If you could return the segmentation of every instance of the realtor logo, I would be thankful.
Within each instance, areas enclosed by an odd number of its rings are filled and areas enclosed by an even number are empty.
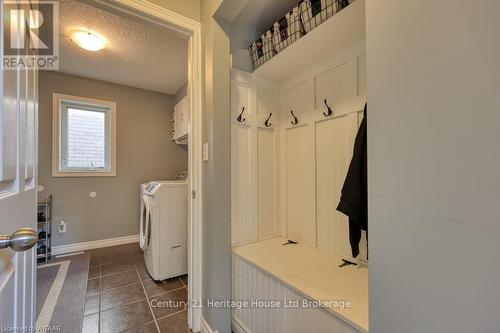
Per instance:
[[[58,70],[59,66],[59,5],[58,1],[43,0],[36,1],[10,0],[4,0],[1,5],[2,29],[3,39],[1,70],[8,70],[27,69],[36,70]]]

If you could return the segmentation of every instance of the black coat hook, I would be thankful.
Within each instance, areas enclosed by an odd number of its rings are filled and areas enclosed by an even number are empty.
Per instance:
[[[290,112],[294,119],[291,121],[292,126],[293,125],[297,125],[299,121],[298,120],[298,119],[294,114],[292,109]]]
[[[269,128],[270,127],[272,126],[272,122],[271,124],[269,121],[272,115],[272,113],[270,113],[268,118],[267,118],[265,122],[265,126]]]
[[[327,99],[324,99],[324,103],[328,110],[327,112],[323,112],[324,116],[326,116],[327,117],[332,115],[333,114],[333,110],[332,109],[327,103]]]
[[[339,265],[339,267],[343,267],[351,265],[358,265],[354,262],[343,259],[341,260],[343,261],[342,264]]]
[[[242,110],[238,117],[236,118],[238,122],[245,122],[246,120],[246,118],[242,118],[243,112],[244,114],[245,107],[242,107]]]

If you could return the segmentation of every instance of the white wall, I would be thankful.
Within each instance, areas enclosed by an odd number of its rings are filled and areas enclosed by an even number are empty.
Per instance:
[[[367,1],[368,103],[370,258],[370,333],[471,332],[492,333],[500,332],[500,239],[500,81],[500,46],[498,34],[500,30],[500,0],[471,0],[388,0],[384,1]]]

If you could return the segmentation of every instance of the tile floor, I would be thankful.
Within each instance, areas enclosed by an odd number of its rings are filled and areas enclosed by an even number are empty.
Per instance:
[[[187,299],[187,276],[171,279],[161,282],[156,282],[151,279],[145,267],[142,251],[141,251],[137,243],[91,250],[90,266],[85,305],[85,309],[82,333],[89,333],[130,332],[145,333],[153,332],[184,333],[189,332],[187,325],[187,311],[185,307]]]

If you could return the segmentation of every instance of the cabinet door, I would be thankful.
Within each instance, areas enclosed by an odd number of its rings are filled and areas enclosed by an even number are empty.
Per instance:
[[[326,111],[327,109],[325,101],[334,111],[345,102],[356,95],[355,86],[355,76],[352,69],[353,66],[348,66],[348,64],[342,64],[321,73],[314,78],[315,90],[315,108],[320,110],[324,109]]]
[[[181,114],[179,104],[177,104],[174,109],[174,139],[179,139],[177,138],[181,137]]]
[[[349,239],[348,218],[336,210],[340,198],[341,192],[352,156],[354,142],[357,131],[358,117],[357,112],[326,120],[316,123],[316,165],[317,227],[318,247],[334,252],[339,255],[349,258],[351,254]]]
[[[183,134],[183,135],[187,135],[189,131],[190,117],[190,105],[189,98],[187,95],[181,102],[181,130]]]
[[[174,130],[174,138],[179,139],[188,135],[189,130],[190,116],[189,98],[187,96],[176,104],[174,108],[174,121],[175,125]]]

